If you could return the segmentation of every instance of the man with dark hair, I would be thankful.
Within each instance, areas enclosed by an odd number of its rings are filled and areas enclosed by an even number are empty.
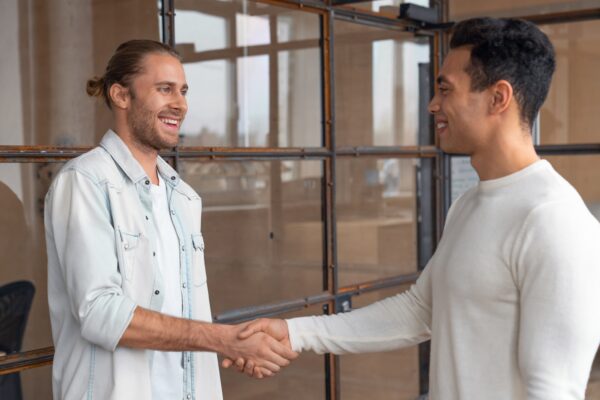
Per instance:
[[[516,400],[583,399],[593,359],[600,342],[600,227],[574,188],[557,173],[547,161],[539,159],[532,143],[531,126],[547,94],[555,64],[553,48],[548,39],[535,25],[521,20],[480,18],[461,22],[455,28],[450,50],[437,79],[437,91],[429,106],[441,148],[448,153],[468,154],[481,181],[452,204],[438,248],[416,283],[408,291],[346,314],[279,320],[261,319],[248,326],[239,337],[246,338],[257,332],[266,332],[283,341],[296,351],[309,350],[339,354],[390,350],[416,344],[431,338],[430,399],[455,399]],[[249,360],[236,359],[236,366],[250,375],[262,369]],[[224,366],[230,366],[234,361],[224,359]]]
[[[230,358],[245,358],[262,367],[264,375],[271,375],[297,355],[267,334],[243,340],[237,337],[243,326],[212,325],[204,261],[204,243],[201,231],[201,199],[158,154],[160,150],[174,147],[178,140],[179,129],[187,111],[186,94],[188,89],[183,68],[176,52],[164,44],[147,40],[135,40],[121,44],[109,62],[104,75],[88,81],[87,94],[103,97],[113,114],[114,124],[96,148],[66,164],[56,177],[46,197],[45,220],[48,261],[48,295],[55,352],[53,368],[54,399],[222,399],[216,351]]]

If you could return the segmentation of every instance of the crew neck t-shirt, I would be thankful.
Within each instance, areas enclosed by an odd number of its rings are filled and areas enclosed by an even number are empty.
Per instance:
[[[161,311],[164,314],[177,317],[182,317],[182,299],[180,274],[179,241],[169,212],[166,185],[159,173],[159,185],[151,185],[152,209],[153,222],[156,234],[156,241],[155,245],[157,261],[162,279],[165,284],[164,289],[164,300]],[[183,382],[184,370],[182,366],[182,352],[154,351],[151,371],[152,393],[153,400],[183,399]]]

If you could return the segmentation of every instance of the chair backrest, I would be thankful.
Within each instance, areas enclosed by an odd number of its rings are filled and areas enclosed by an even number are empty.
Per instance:
[[[28,316],[32,303],[35,291],[34,285],[28,281],[16,281],[0,287],[0,350],[8,354],[20,351],[27,321]]]

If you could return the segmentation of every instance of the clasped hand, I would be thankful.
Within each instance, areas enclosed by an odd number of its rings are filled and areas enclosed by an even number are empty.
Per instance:
[[[226,358],[221,362],[222,368],[228,368],[235,364],[237,370],[257,379],[272,376],[290,363],[290,361],[298,357],[298,353],[292,351],[286,322],[282,320],[268,319],[263,318],[243,324],[237,326],[237,336],[230,354],[224,353]]]

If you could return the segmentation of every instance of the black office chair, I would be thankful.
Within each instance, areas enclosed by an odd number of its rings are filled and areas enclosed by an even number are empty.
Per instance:
[[[35,291],[34,285],[28,281],[18,281],[0,287],[0,351],[7,354],[15,353],[21,350],[22,342],[28,317]],[[0,375],[0,391],[2,400],[22,400],[22,394],[20,378],[19,373],[14,373],[7,375]]]

